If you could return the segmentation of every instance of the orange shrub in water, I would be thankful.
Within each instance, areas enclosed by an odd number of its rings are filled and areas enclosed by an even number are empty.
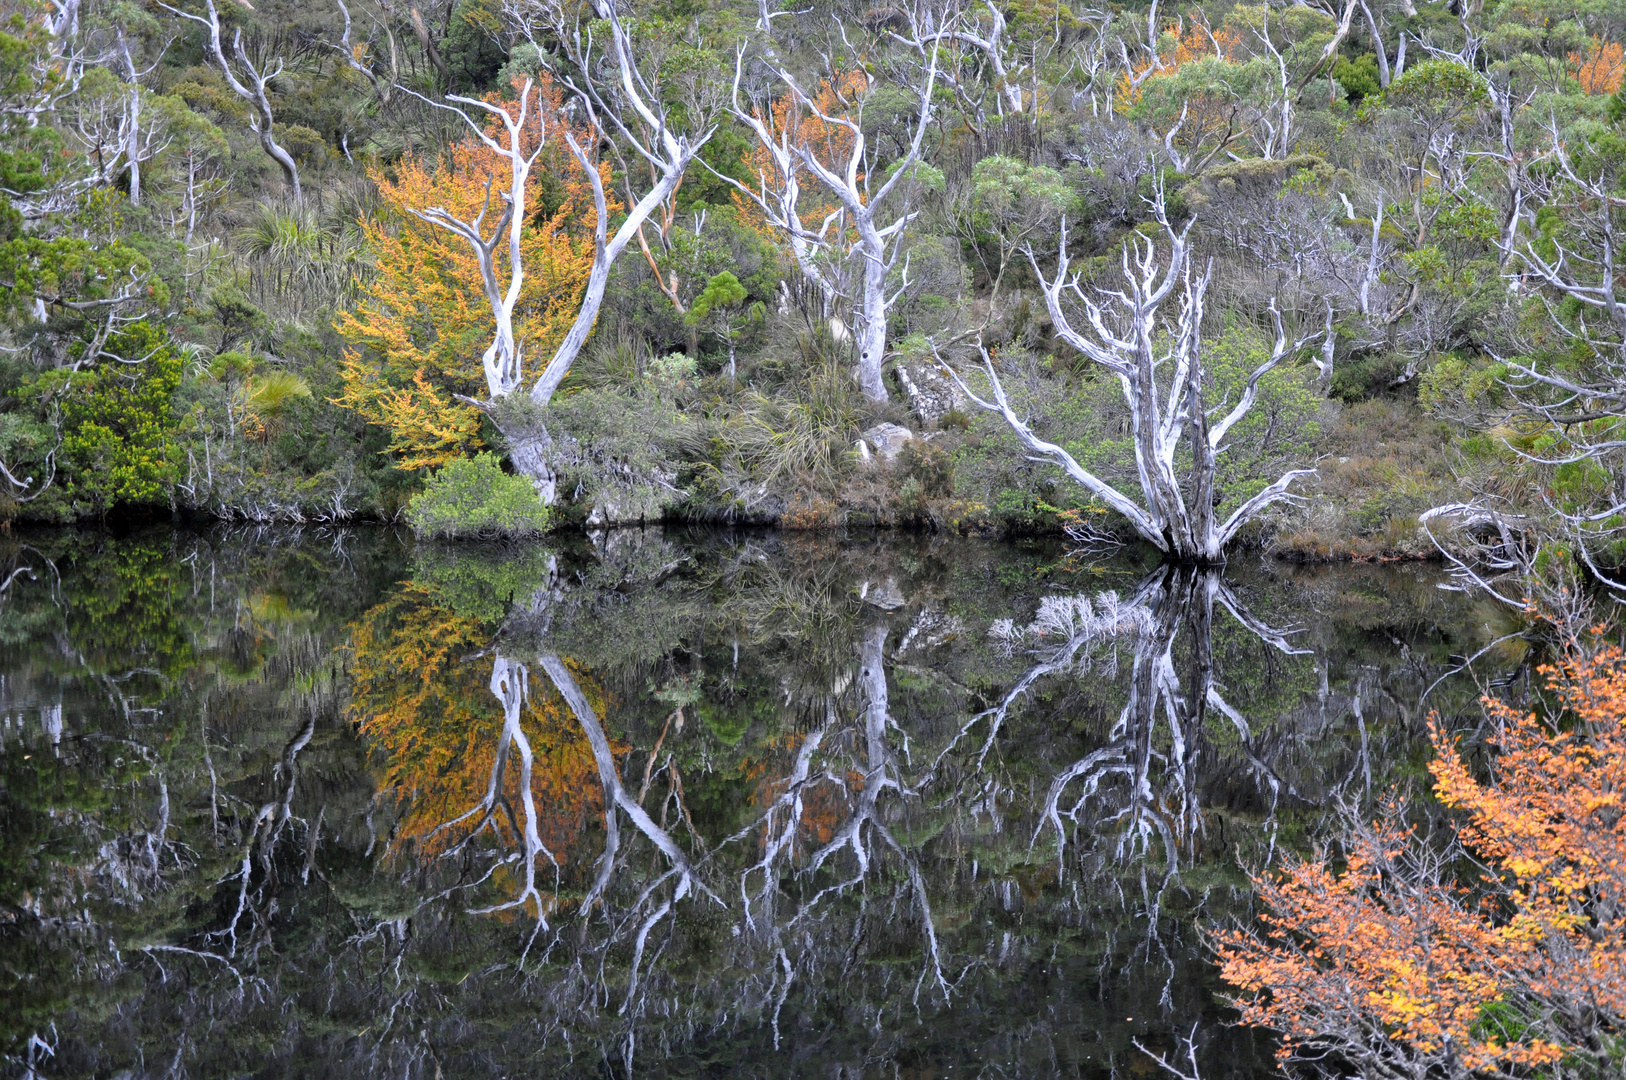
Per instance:
[[[1257,879],[1263,930],[1237,929],[1216,935],[1223,978],[1238,990],[1243,1022],[1275,1029],[1283,1038],[1282,1059],[1328,1056],[1375,1075],[1497,1076],[1590,1057],[1594,1068],[1615,1068],[1626,1000],[1626,655],[1611,647],[1544,669],[1559,707],[1548,720],[1487,698],[1496,731],[1491,781],[1479,782],[1462,759],[1455,739],[1431,723],[1436,758],[1430,767],[1441,803],[1464,814],[1446,848],[1433,847],[1402,824],[1397,806],[1370,827],[1353,827],[1345,838],[1345,867],[1337,873],[1324,856]],[[1487,869],[1470,889],[1456,878],[1464,847]]]

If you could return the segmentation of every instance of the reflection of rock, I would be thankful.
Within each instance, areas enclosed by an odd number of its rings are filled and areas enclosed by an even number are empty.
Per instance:
[[[893,578],[888,577],[881,584],[873,586],[866,581],[861,591],[862,599],[867,603],[884,611],[894,611],[904,607],[907,602]]]
[[[914,438],[913,433],[907,428],[889,422],[879,424],[864,431],[861,436],[861,444],[869,449],[881,460],[889,463],[895,459],[906,443]],[[860,448],[860,458],[865,457],[864,450]]]
[[[965,403],[958,388],[937,365],[930,363],[911,364],[900,360],[896,367],[898,377],[909,399],[912,411],[921,419],[923,426],[934,427],[940,424],[950,411],[963,408]]]

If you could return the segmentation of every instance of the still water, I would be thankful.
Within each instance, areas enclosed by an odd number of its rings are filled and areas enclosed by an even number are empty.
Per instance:
[[[1479,685],[1525,677],[1503,616],[1418,566],[1299,568],[1247,557],[1222,576],[1164,570],[1131,554],[1071,557],[1059,547],[939,537],[627,531],[520,549],[426,548],[391,530],[168,531],[0,535],[0,1046],[8,1074],[47,1077],[1147,1077],[1157,1072],[1148,1055],[1194,1036],[1206,1080],[1267,1076],[1270,1040],[1231,1026],[1203,933],[1251,913],[1247,871],[1310,848],[1338,811],[1422,776],[1427,712],[1471,728]]]

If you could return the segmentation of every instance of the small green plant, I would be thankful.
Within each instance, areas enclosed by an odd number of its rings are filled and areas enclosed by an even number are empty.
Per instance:
[[[454,459],[430,478],[423,492],[413,499],[406,514],[417,536],[438,539],[509,539],[529,537],[543,533],[551,526],[552,512],[542,504],[532,484],[523,477],[504,474],[494,453],[483,453],[470,458]]]

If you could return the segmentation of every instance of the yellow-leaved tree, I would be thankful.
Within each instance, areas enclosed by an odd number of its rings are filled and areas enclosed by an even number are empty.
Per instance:
[[[438,162],[411,159],[369,170],[385,210],[361,222],[376,270],[353,309],[342,312],[334,324],[346,343],[342,368],[344,391],[336,401],[390,432],[390,450],[404,469],[431,468],[482,448],[479,411],[457,397],[480,397],[486,385],[480,358],[492,339],[495,322],[477,259],[466,240],[417,216],[430,208],[443,208],[464,221],[484,217],[488,225],[501,217],[511,163],[469,133]],[[514,315],[515,337],[531,355],[549,356],[575,319],[594,255],[591,187],[562,136],[567,125],[558,90],[544,75],[536,89],[541,105],[526,112],[526,151],[542,147],[527,184],[526,205],[530,213],[520,246],[525,275]],[[499,276],[507,278],[507,248],[499,244],[494,257]],[[594,141],[584,127],[569,128],[580,145]],[[494,140],[507,137],[494,119],[490,129]]]

